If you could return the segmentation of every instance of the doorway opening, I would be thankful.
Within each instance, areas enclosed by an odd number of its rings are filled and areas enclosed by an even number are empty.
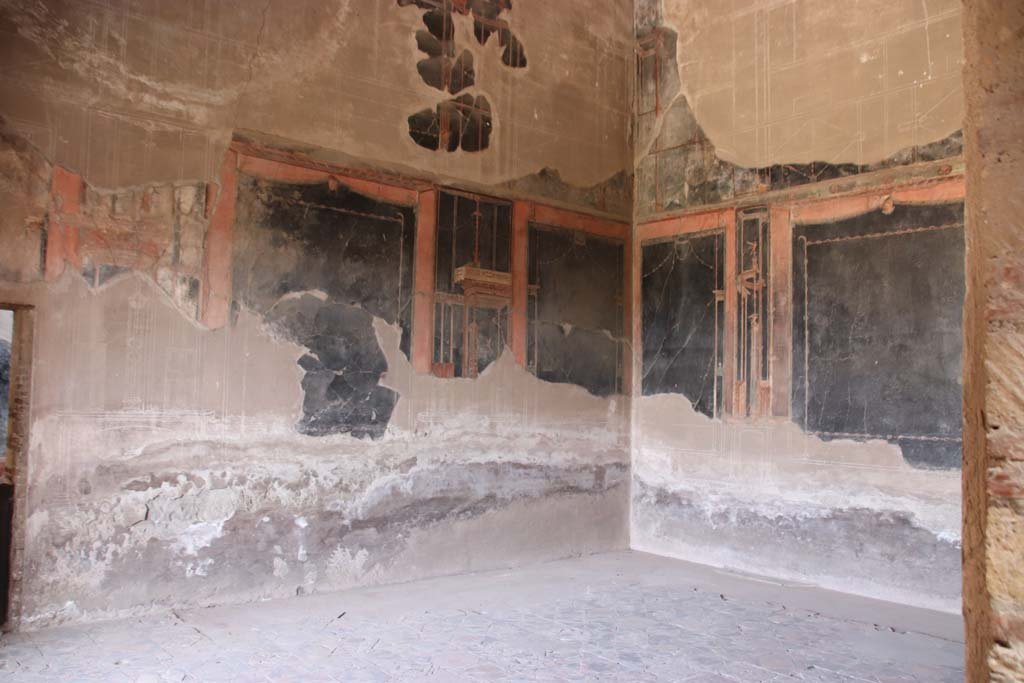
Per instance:
[[[31,307],[0,304],[0,627],[7,631],[13,626],[11,616],[17,613],[17,587],[19,583],[16,570],[22,536],[14,531],[20,527],[15,522],[23,497],[19,494],[16,498],[15,491],[23,488],[25,479],[24,458],[27,442],[32,336],[32,311]]]
[[[10,433],[10,398],[12,347],[14,336],[14,310],[0,308],[0,443],[3,449],[3,466],[0,472],[0,618],[6,625],[8,613],[10,586],[10,564],[12,544],[13,500],[13,482],[8,468],[9,454],[8,440]]]

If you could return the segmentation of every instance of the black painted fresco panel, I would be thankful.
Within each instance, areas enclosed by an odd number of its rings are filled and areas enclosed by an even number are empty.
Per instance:
[[[529,282],[533,290],[530,301],[528,358],[530,366],[538,377],[547,381],[578,384],[597,396],[607,396],[621,391],[622,338],[622,301],[625,249],[623,242],[587,235],[569,230],[531,224],[529,236]]]
[[[897,206],[890,216],[879,211],[830,224],[797,227],[794,231],[794,362],[793,413],[799,423],[826,438],[883,438],[900,445],[906,459],[917,467],[956,468],[960,464],[962,319],[964,288],[963,208],[960,204],[925,206]]]
[[[380,437],[386,428],[397,399],[395,392],[378,385],[387,365],[372,326],[374,316],[402,327],[401,349],[408,355],[410,342],[415,216],[411,208],[382,203],[339,186],[274,183],[244,177],[240,178],[233,276],[236,302],[263,316],[278,334],[310,350],[298,363],[306,372],[302,384],[305,395],[299,431],[315,435],[347,433],[359,437]]]
[[[723,344],[721,325],[722,306],[715,292],[724,288],[724,235],[717,232],[644,244],[642,251],[642,293],[643,395],[677,393],[686,396],[698,411],[710,416],[721,413],[721,399],[719,367]]]
[[[535,341],[538,360],[536,374],[541,379],[552,382],[575,384],[598,396],[608,396],[621,392],[618,370],[622,346],[618,339],[612,338],[607,331],[598,331],[560,325],[545,321],[537,321],[534,326]]]

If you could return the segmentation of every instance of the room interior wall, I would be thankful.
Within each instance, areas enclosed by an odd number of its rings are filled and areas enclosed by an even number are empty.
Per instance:
[[[28,439],[17,458],[13,625],[25,628],[174,606],[248,600],[495,567],[628,547],[952,611],[959,603],[959,424],[950,423],[959,372],[957,297],[962,297],[963,165],[960,147],[959,8],[948,2],[859,3],[847,14],[816,0],[735,3],[732,9],[680,0],[605,3],[393,0],[242,4],[141,2],[112,8],[81,1],[0,6],[4,70],[0,77],[0,201],[0,302],[32,310],[32,393],[23,411]],[[898,368],[870,365],[878,354],[898,359]],[[891,393],[871,383],[896,372]],[[889,18],[884,34],[868,31],[880,15]],[[913,413],[915,398],[942,420]]]
[[[216,181],[223,155],[236,132],[246,130],[284,139],[330,161],[429,176],[438,180],[506,191],[628,217],[630,209],[629,108],[628,92],[632,66],[631,3],[621,0],[592,3],[496,0],[437,2],[433,0],[256,0],[106,3],[89,0],[50,0],[34,3],[4,2],[0,22],[4,71],[0,78],[0,114],[52,162],[77,171],[97,187],[113,188],[182,180]],[[435,136],[445,127],[446,144],[432,151],[415,141],[410,119],[426,111]],[[465,151],[461,136],[472,124],[476,151]],[[506,46],[516,40],[516,63],[507,65]],[[430,118],[443,108],[446,122]]]
[[[856,3],[850,7],[809,0],[740,3],[724,10],[708,3],[666,0],[637,5],[636,185],[633,288],[635,319],[632,546],[639,549],[949,611],[960,610],[960,496],[962,315],[964,276],[959,3]]]
[[[217,188],[154,186],[119,193],[96,192],[72,172],[56,167],[45,219],[39,281],[2,287],[4,299],[36,309],[35,387],[25,471],[24,554],[17,568],[17,623],[23,627],[131,613],[160,606],[240,601],[518,564],[627,546],[628,405],[615,383],[618,360],[601,374],[588,366],[544,382],[512,353],[526,346],[526,260],[515,258],[487,275],[522,284],[513,303],[512,285],[472,295],[470,279],[448,293],[413,288],[441,273],[429,255],[437,252],[438,189],[421,182],[403,187],[230,151]],[[434,333],[446,320],[430,314],[459,299],[468,358],[475,312],[500,308],[506,314],[500,351],[471,375],[449,376],[435,357]],[[524,246],[535,219],[557,227],[585,247],[589,238],[625,246],[629,225],[519,200],[507,214],[506,251]],[[561,277],[557,268],[531,288],[534,299],[547,304],[557,281],[569,297],[581,284]],[[567,328],[561,334],[578,354],[608,355],[605,347]],[[623,283],[626,266],[615,259],[609,276]],[[626,326],[620,311],[616,328],[597,336],[602,340]]]
[[[631,3],[451,2],[271,2],[251,3],[5,3],[0,10],[5,68],[0,76],[0,199],[0,302],[32,312],[32,389],[17,412],[28,438],[5,465],[16,486],[14,588],[8,628],[29,628],[179,606],[255,600],[536,562],[628,546],[628,302],[624,299],[632,169],[628,153]],[[591,268],[620,299],[611,305],[585,286]],[[532,246],[537,235],[558,235],[554,260]],[[563,369],[558,359],[572,356],[579,366]]]

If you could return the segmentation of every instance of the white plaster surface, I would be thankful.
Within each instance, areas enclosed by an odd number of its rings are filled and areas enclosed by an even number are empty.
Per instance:
[[[617,552],[521,568],[262,603],[178,611],[140,618],[6,635],[0,641],[0,680],[21,681],[447,681],[657,681],[719,682],[788,681],[918,681],[932,683],[963,681],[961,621],[958,617],[753,577],[744,577],[696,565],[635,552]]]
[[[93,291],[69,272],[57,284],[25,286],[25,301],[37,308],[37,344],[26,490],[25,549],[11,623],[18,628],[36,628],[70,621],[135,616],[161,609],[259,600],[492,569],[624,548],[628,545],[628,451],[626,402],[619,398],[597,398],[576,386],[543,382],[519,367],[508,353],[475,379],[446,380],[417,374],[399,348],[401,331],[378,320],[374,328],[389,365],[383,383],[401,394],[387,432],[377,441],[342,435],[316,437],[295,433],[302,406],[300,347],[273,339],[255,316],[243,310],[231,327],[209,332],[188,319],[147,276],[129,272]]]
[[[12,339],[13,329],[13,311],[7,310],[0,310],[0,340],[11,342]]]
[[[638,550],[820,585],[827,588],[949,612],[960,610],[960,472],[955,470],[923,470],[907,464],[898,446],[881,441],[822,440],[789,422],[713,420],[697,412],[683,395],[643,396],[636,404],[632,459],[633,505],[631,520],[631,547]]]

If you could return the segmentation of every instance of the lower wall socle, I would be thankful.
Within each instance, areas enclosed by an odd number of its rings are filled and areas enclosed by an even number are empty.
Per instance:
[[[951,612],[960,611],[959,472],[915,469],[904,462],[898,447],[884,442],[821,441],[788,422],[721,422],[695,412],[685,397],[667,394],[640,398],[632,474],[631,546],[636,549],[792,581],[813,583],[830,589]]]
[[[380,439],[303,435],[294,428],[301,415],[295,360],[302,350],[277,338],[244,311],[232,328],[212,332],[191,324],[142,276],[131,274],[91,292],[69,275],[58,285],[34,287],[25,297],[39,310],[38,378],[41,386],[32,423],[19,611],[13,625],[24,628],[137,614],[157,609],[248,601],[512,566],[628,547],[629,459],[622,399],[595,397],[580,387],[543,382],[516,365],[508,352],[476,379],[445,380],[415,373],[400,347],[401,329],[376,320],[373,328],[389,367],[380,382],[400,395],[386,433]],[[137,355],[95,356],[93,364],[74,362],[66,343],[71,335],[80,349],[137,348],[140,316],[171,345],[147,342]],[[200,376],[180,376],[189,366],[174,363],[174,377],[161,370],[181,348],[208,350],[195,371],[231,381],[223,387]],[[207,409],[186,409],[167,404],[167,397],[185,385],[201,389]],[[265,404],[250,413],[234,407],[249,404],[245,391],[257,392]],[[242,349],[217,367],[216,349]],[[125,406],[123,385],[135,392],[136,402]]]

